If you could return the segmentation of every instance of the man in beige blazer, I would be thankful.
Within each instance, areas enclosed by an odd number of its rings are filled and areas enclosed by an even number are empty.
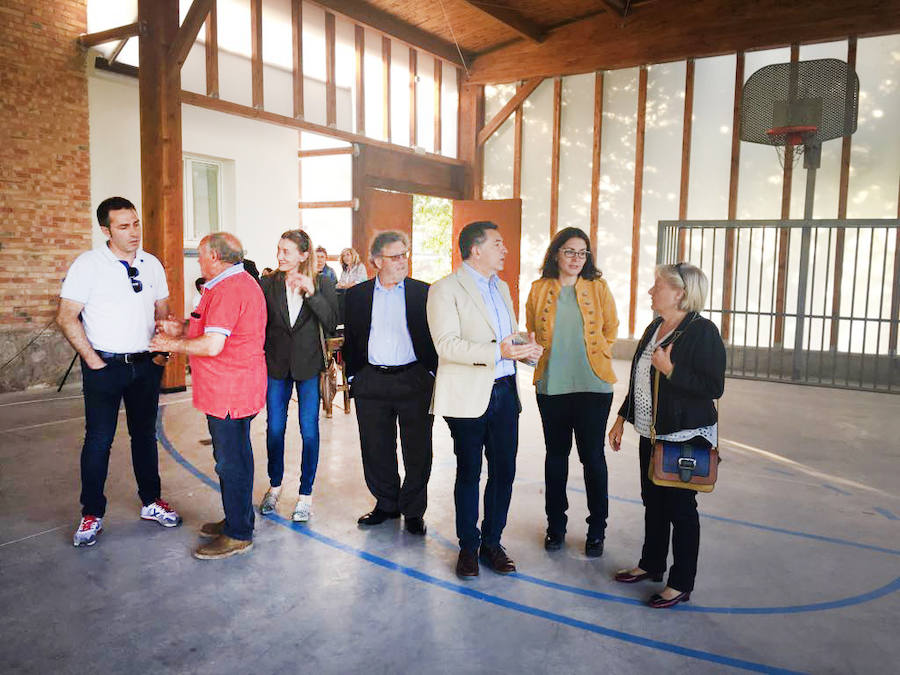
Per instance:
[[[516,320],[508,286],[496,276],[503,268],[507,250],[495,223],[480,221],[465,225],[458,238],[463,263],[456,271],[434,283],[430,289],[427,304],[428,325],[439,358],[431,413],[443,416],[451,431],[457,462],[455,490],[456,526],[460,549],[456,573],[464,578],[478,576],[478,558],[499,574],[509,574],[517,569],[500,544],[510,501],[515,471],[520,406],[516,381],[516,360],[538,360],[543,350],[531,337],[526,344],[512,344],[517,331]],[[484,494],[484,513],[480,532],[477,526],[482,452],[487,459],[489,475]]]

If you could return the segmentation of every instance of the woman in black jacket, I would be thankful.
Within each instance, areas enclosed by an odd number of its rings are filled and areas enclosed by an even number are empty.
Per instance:
[[[717,413],[713,402],[723,394],[726,359],[725,349],[717,327],[698,313],[704,305],[708,289],[708,279],[700,269],[688,263],[657,266],[654,286],[649,290],[653,309],[658,315],[645,330],[633,357],[628,394],[609,433],[609,441],[614,451],[619,451],[625,421],[632,423],[640,436],[639,447],[642,501],[645,507],[645,532],[642,556],[636,567],[618,572],[614,580],[624,583],[635,583],[649,578],[661,582],[666,568],[671,528],[673,560],[666,587],[647,601],[652,608],[665,608],[689,600],[696,573],[700,534],[695,490],[657,486],[647,477],[651,455],[650,427],[653,416],[653,383],[656,372],[660,372],[655,428],[657,440],[683,441],[710,446],[717,446]]]
[[[325,369],[321,335],[333,332],[337,322],[337,304],[334,282],[316,272],[315,253],[309,236],[302,230],[291,230],[282,234],[277,249],[278,271],[259,279],[267,304],[267,320],[265,350],[268,375],[267,384],[267,449],[270,486],[260,506],[262,515],[273,512],[280,493],[284,470],[284,444],[288,407],[293,389],[297,390],[299,423],[302,441],[301,474],[298,500],[291,518],[297,522],[305,522],[310,518],[312,489],[318,463],[319,443],[318,415],[319,405],[319,373]]]

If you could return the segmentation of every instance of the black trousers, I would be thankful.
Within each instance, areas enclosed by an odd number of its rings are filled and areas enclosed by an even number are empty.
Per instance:
[[[545,508],[548,520],[548,532],[561,535],[566,533],[568,500],[566,490],[573,433],[579,458],[582,463],[589,515],[586,521],[588,525],[587,538],[603,540],[608,516],[608,476],[604,450],[605,429],[612,400],[612,393],[595,393],[581,392],[561,395],[536,395],[541,417],[546,450],[545,463]]]
[[[376,507],[386,512],[401,512],[408,518],[424,516],[427,504],[427,487],[432,465],[432,438],[433,416],[429,414],[434,378],[419,363],[409,369],[395,373],[383,373],[371,367],[365,367],[353,378],[352,391],[355,400],[365,481],[369,490],[376,500]],[[398,473],[397,442],[398,423],[404,472],[402,484]]]
[[[693,590],[697,567],[700,536],[700,530],[695,491],[687,489],[657,486],[650,481],[648,473],[652,449],[649,439],[642,436],[639,444],[642,501],[645,507],[645,537],[639,567],[647,572],[665,573],[671,530],[673,564],[669,571],[668,586],[681,592],[689,592]]]

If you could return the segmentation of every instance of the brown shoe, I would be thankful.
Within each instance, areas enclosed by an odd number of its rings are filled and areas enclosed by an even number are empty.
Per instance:
[[[516,572],[516,568],[515,564],[507,555],[503,547],[499,546],[489,548],[482,546],[480,552],[481,560],[491,569],[496,573],[504,575]]]
[[[224,532],[225,520],[223,520],[216,522],[205,523],[201,528],[199,535],[202,537],[213,538],[220,536]]]
[[[205,560],[219,559],[229,557],[233,555],[249,552],[252,548],[253,544],[251,540],[238,540],[222,534],[212,541],[199,547],[194,551],[193,556],[198,559]]]
[[[477,577],[479,574],[479,565],[476,552],[462,549],[459,554],[456,570],[457,577],[466,578]]]

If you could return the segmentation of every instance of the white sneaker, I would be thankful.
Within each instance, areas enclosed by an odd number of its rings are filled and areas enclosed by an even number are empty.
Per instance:
[[[174,527],[182,524],[182,519],[179,515],[168,503],[161,499],[157,499],[156,501],[148,505],[142,507],[140,515],[141,519],[155,521],[164,527]]]
[[[292,515],[292,520],[295,522],[306,522],[309,520],[311,512],[311,496],[301,495],[298,500]]]
[[[102,518],[89,515],[82,517],[79,526],[74,534],[73,543],[74,547],[85,546],[91,546],[95,544],[97,540],[97,536],[102,532]]]

